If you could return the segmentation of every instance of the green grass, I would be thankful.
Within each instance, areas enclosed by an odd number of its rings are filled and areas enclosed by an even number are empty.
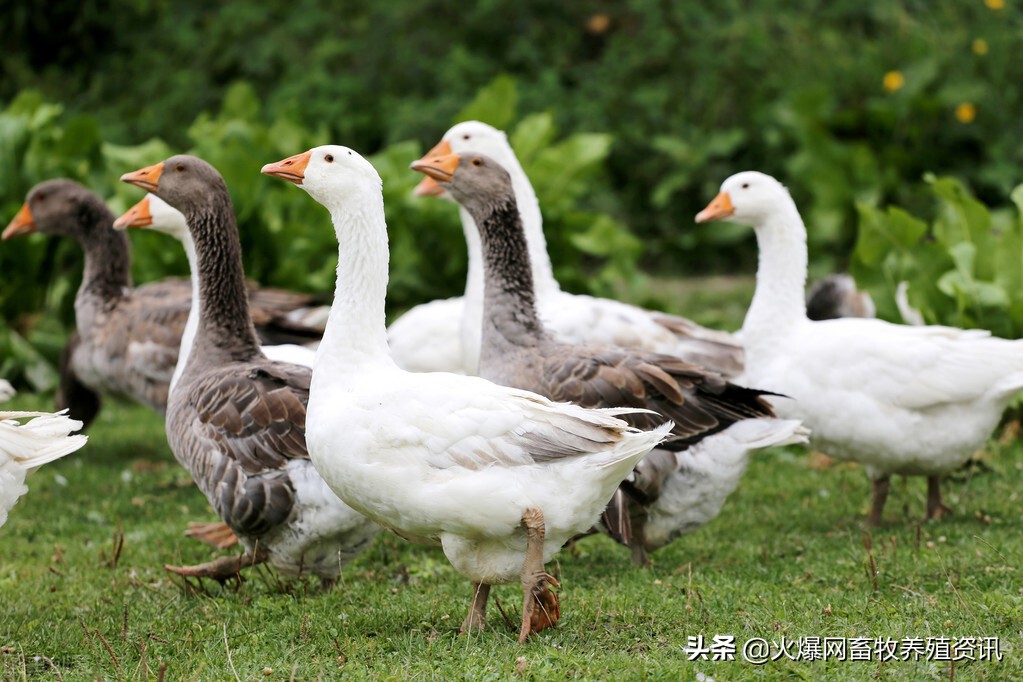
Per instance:
[[[722,680],[773,679],[1023,679],[1020,644],[1023,639],[1023,450],[1015,436],[992,444],[981,456],[987,467],[967,470],[946,483],[946,500],[957,512],[949,521],[921,524],[925,487],[921,478],[894,482],[883,529],[867,531],[863,524],[870,486],[858,466],[840,463],[822,468],[801,449],[771,450],[755,457],[743,482],[714,523],[653,555],[653,565],[642,569],[631,565],[626,551],[602,537],[590,537],[561,552],[549,568],[562,580],[562,622],[520,646],[492,600],[489,632],[464,638],[456,633],[469,604],[470,585],[451,568],[439,550],[411,545],[382,533],[370,551],[348,566],[337,588],[323,593],[315,580],[285,580],[265,570],[250,571],[242,585],[187,585],[161,570],[164,563],[196,563],[219,554],[181,535],[188,521],[215,520],[211,509],[166,448],[161,419],[142,408],[110,403],[90,432],[91,442],[79,453],[40,470],[0,533],[0,675],[4,680],[157,679],[162,665],[166,680],[349,679],[697,679],[698,673]],[[914,662],[774,661],[758,667],[743,661],[688,661],[684,651],[689,636],[734,635],[740,644],[750,638],[849,637],[1001,637],[1001,662]],[[521,597],[517,586],[502,586],[493,593],[511,620],[516,621]],[[15,407],[46,407],[44,398],[19,395]]]

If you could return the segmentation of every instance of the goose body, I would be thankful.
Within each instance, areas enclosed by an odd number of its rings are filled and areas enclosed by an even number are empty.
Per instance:
[[[541,212],[535,193],[504,133],[480,122],[468,121],[456,125],[445,134],[442,140],[424,159],[449,153],[476,152],[490,156],[510,173],[525,232],[536,291],[537,309],[543,322],[556,338],[566,343],[597,343],[671,354],[727,375],[737,374],[742,368],[742,348],[740,343],[728,333],[707,329],[685,318],[647,310],[613,300],[564,292],[554,276],[543,233]],[[469,265],[460,335],[465,367],[474,372],[479,363],[483,317],[484,284],[482,270],[482,253],[477,230],[468,211],[461,209],[461,217],[469,251]]]
[[[557,401],[565,401],[589,408],[643,408],[651,412],[626,415],[625,419],[638,428],[651,428],[669,418],[674,424],[671,435],[660,447],[666,450],[680,450],[700,443],[704,459],[714,459],[718,449],[713,442],[738,422],[774,417],[771,408],[761,397],[763,392],[730,384],[719,374],[670,355],[592,343],[569,344],[554,338],[537,314],[532,274],[523,227],[508,172],[490,157],[474,152],[428,158],[411,166],[437,181],[471,216],[482,245],[485,287],[480,376],[500,384],[533,391]],[[642,516],[619,508],[636,506],[633,483],[623,495],[616,495],[602,522],[615,539],[637,550],[636,558],[645,563]],[[643,461],[647,480],[642,490],[642,506],[649,508],[661,504],[656,490],[672,486],[666,479],[676,477],[688,456],[665,455],[657,451]],[[718,509],[741,475],[745,460],[742,466],[702,467],[709,478],[720,471],[724,493],[718,500]],[[735,444],[744,440],[734,436],[721,440],[731,462],[738,461]],[[646,466],[663,458],[668,462],[663,466]]]
[[[86,443],[87,437],[83,435],[71,435],[73,431],[80,430],[82,422],[68,418],[64,412],[55,414],[36,412],[0,411],[0,528],[5,524],[10,510],[28,490],[24,483],[27,475],[40,466],[78,450]],[[23,423],[18,420],[30,419]]]
[[[958,467],[989,438],[1008,402],[1023,386],[1023,342],[993,338],[988,332],[936,326],[909,327],[873,319],[851,318],[816,321],[808,320],[802,293],[807,271],[806,231],[798,212],[786,189],[771,176],[746,171],[726,179],[717,198],[696,220],[726,219],[755,227],[760,253],[755,294],[742,328],[747,351],[744,381],[791,397],[773,401],[780,415],[802,419],[812,431],[814,445],[838,457],[862,462],[875,485],[870,521],[879,524],[891,474],[928,476],[928,519],[949,511],[941,501],[938,477]]]
[[[388,251],[380,178],[373,167],[351,149],[330,144],[264,167],[263,172],[294,182],[329,210],[340,245],[336,295],[313,373],[307,431],[312,460],[339,497],[399,535],[413,541],[441,545],[452,565],[476,584],[473,607],[462,629],[481,628],[489,585],[521,578],[524,590],[523,619],[520,638],[557,622],[557,600],[546,587],[552,580],[542,566],[572,536],[591,527],[619,483],[651,448],[664,438],[670,423],[652,432],[637,431],[616,417],[630,410],[595,411],[558,403],[529,392],[499,386],[483,379],[443,373],[413,374],[400,369],[389,355],[384,320]]]
[[[305,428],[311,370],[305,366],[273,361],[262,354],[248,308],[236,225],[229,195],[220,174],[203,160],[181,154],[162,163],[124,175],[121,179],[155,193],[184,214],[194,246],[198,317],[192,351],[171,392],[167,413],[167,440],[178,461],[186,467],[219,516],[248,551],[243,557],[220,560],[196,567],[167,567],[177,573],[226,579],[248,564],[266,561],[286,575],[311,573],[330,581],[338,576],[341,565],[369,545],[377,526],[340,501],[314,469],[306,447]]]
[[[178,353],[191,306],[191,287],[188,280],[172,278],[133,287],[130,274],[130,250],[127,236],[111,228],[115,218],[99,196],[72,180],[60,179],[41,182],[30,191],[21,210],[2,233],[4,239],[32,232],[73,237],[86,253],[83,280],[75,298],[76,329],[63,353],[57,403],[88,425],[101,408],[101,395],[113,395],[133,400],[164,414],[169,386],[178,362]],[[321,331],[288,316],[308,307],[309,297],[279,290],[247,287],[261,331],[267,338],[315,340]]]

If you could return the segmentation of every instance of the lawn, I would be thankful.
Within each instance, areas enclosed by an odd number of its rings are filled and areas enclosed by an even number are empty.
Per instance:
[[[143,408],[109,402],[90,432],[91,442],[77,454],[39,470],[0,534],[0,670],[3,680],[156,679],[178,680],[291,679],[708,679],[1023,679],[1023,583],[1019,575],[1023,544],[1023,452],[1011,422],[978,458],[979,462],[946,481],[946,502],[957,511],[950,520],[922,524],[925,485],[922,479],[895,479],[882,529],[864,527],[870,487],[859,466],[831,462],[795,447],[756,454],[743,481],[714,523],[655,554],[651,567],[635,568],[626,551],[602,537],[590,537],[561,552],[550,568],[562,583],[562,623],[519,646],[516,641],[520,593],[516,585],[496,588],[487,633],[461,638],[456,631],[469,606],[470,585],[451,568],[439,550],[414,546],[386,533],[379,535],[372,549],[345,568],[340,584],[325,593],[315,580],[287,580],[264,569],[249,572],[242,584],[186,583],[164,572],[161,565],[203,562],[219,553],[181,535],[188,521],[215,520],[211,509],[166,448],[161,419]],[[808,637],[891,639],[999,637],[1002,661],[881,660],[876,650],[868,661],[778,659],[757,666],[742,659],[742,644],[754,637],[780,644]],[[701,635],[707,645],[717,636],[735,636],[735,660],[690,660],[685,647]],[[19,395],[14,408],[46,407],[49,399]]]

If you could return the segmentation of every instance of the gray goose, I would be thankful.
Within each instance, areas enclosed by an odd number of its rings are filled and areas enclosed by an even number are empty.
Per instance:
[[[331,582],[339,575],[340,566],[368,546],[378,527],[340,501],[313,468],[306,446],[305,421],[311,373],[309,367],[268,360],[261,351],[247,301],[238,234],[230,197],[220,174],[207,163],[193,156],[177,155],[161,163],[122,176],[122,180],[152,192],[183,213],[195,244],[197,258],[199,322],[192,353],[167,402],[167,439],[178,461],[186,467],[221,519],[229,526],[247,551],[242,556],[221,558],[198,566],[165,568],[181,575],[227,579],[246,566],[265,561],[289,576],[309,572]]]
[[[535,391],[552,399],[571,402],[587,407],[644,407],[652,412],[623,416],[632,425],[647,430],[669,418],[675,423],[671,436],[642,462],[640,468],[615,496],[604,518],[605,526],[616,540],[633,548],[635,560],[645,564],[647,545],[643,529],[644,509],[655,504],[660,491],[685,459],[675,453],[699,443],[741,421],[774,417],[772,408],[760,397],[768,392],[733,385],[719,374],[670,355],[594,344],[568,344],[553,338],[537,315],[527,244],[509,174],[490,157],[469,152],[436,157],[413,163],[411,167],[433,178],[459,202],[478,226],[483,249],[484,275],[484,311],[479,375],[500,384]],[[779,430],[788,438],[799,424],[791,422]],[[725,497],[739,480],[736,476]]]
[[[876,314],[876,308],[872,298],[868,292],[858,290],[855,281],[850,275],[843,273],[835,273],[815,282],[808,292],[806,306],[808,318],[812,320],[823,320],[847,317],[874,318]]]
[[[165,412],[169,382],[176,366],[181,337],[191,304],[191,284],[187,279],[170,278],[132,288],[130,269],[130,248],[127,236],[112,229],[115,217],[100,197],[75,181],[55,178],[38,184],[30,190],[21,209],[1,235],[4,240],[34,232],[74,238],[86,254],[83,279],[75,300],[76,328],[62,354],[57,409],[69,408],[70,415],[88,425],[100,411],[102,393],[131,398],[161,413]],[[322,325],[311,327],[294,321],[295,312],[313,304],[309,295],[248,285],[253,312],[265,343],[312,342],[322,336]]]

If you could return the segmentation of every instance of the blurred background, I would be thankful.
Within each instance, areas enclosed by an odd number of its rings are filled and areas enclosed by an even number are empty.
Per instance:
[[[1016,191],[1023,159],[1021,11],[1001,0],[790,0],[679,2],[660,0],[553,2],[534,0],[431,1],[195,0],[7,0],[0,11],[0,223],[11,220],[32,184],[51,177],[70,176],[94,188],[119,214],[142,196],[140,191],[117,182],[120,174],[187,150],[221,169],[233,194],[250,278],[309,292],[331,293],[337,250],[327,214],[301,191],[259,175],[261,165],[327,142],[347,145],[371,157],[383,177],[392,249],[392,277],[388,306],[391,317],[419,302],[459,294],[464,285],[466,250],[454,205],[409,195],[419,178],[407,167],[459,120],[476,118],[506,130],[539,196],[555,271],[566,289],[614,296],[686,314],[702,322],[735,329],[748,299],[757,254],[751,230],[725,224],[694,225],[692,219],[731,172],[757,168],[788,184],[809,228],[812,278],[847,269],[874,295],[881,316],[898,319],[891,297],[899,281],[910,281],[910,300],[930,322],[990,328],[1005,337],[1023,334],[1023,191]],[[71,326],[82,258],[76,245],[36,236],[0,243],[0,375],[34,391],[53,389],[55,360]],[[182,252],[162,234],[132,234],[136,282],[187,272]],[[738,276],[740,300],[725,310],[714,293]],[[674,292],[695,289],[706,296],[682,298]]]

